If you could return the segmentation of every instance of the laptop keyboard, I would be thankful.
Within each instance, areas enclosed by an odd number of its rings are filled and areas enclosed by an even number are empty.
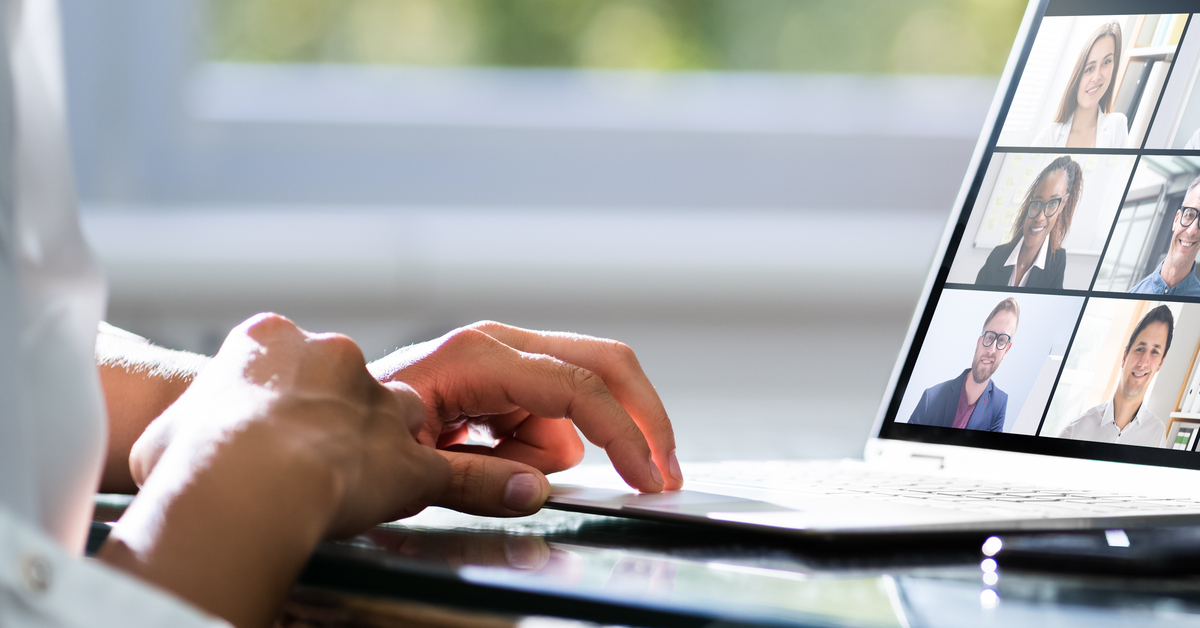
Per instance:
[[[862,466],[823,462],[772,462],[768,463],[723,463],[691,465],[688,470],[688,479],[714,483],[811,495],[852,497],[897,502],[918,503],[934,507],[1011,513],[1015,511],[1032,516],[1076,516],[1200,512],[1200,500],[1184,498],[1168,499],[1112,492],[1073,491],[1007,483],[998,483],[938,476],[877,471]]]

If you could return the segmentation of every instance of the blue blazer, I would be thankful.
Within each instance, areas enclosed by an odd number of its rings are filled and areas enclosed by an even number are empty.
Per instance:
[[[942,427],[952,427],[962,389],[970,369],[966,369],[960,376],[929,388],[924,391],[909,420],[909,424]],[[967,424],[966,429],[996,432],[1003,432],[1008,398],[1007,394],[995,386],[993,381],[989,380],[988,384],[978,401]]]

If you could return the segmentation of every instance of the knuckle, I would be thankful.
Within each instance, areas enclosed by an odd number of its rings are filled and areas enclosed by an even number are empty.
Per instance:
[[[472,350],[480,348],[494,341],[485,333],[472,327],[464,327],[449,333],[442,345],[443,348],[451,350]]]
[[[567,370],[572,390],[578,395],[590,397],[603,396],[608,393],[608,389],[601,377],[589,370],[578,366],[569,366]]]
[[[457,500],[463,503],[476,503],[482,498],[487,496],[486,486],[487,472],[484,458],[472,456],[461,458],[455,465],[453,470],[454,480],[452,489]]]
[[[632,348],[625,344],[617,341],[611,341],[606,343],[609,359],[623,370],[640,370],[640,364],[635,353]]]
[[[270,340],[288,334],[295,333],[299,328],[289,319],[279,314],[272,312],[263,312],[248,319],[241,325],[248,336],[260,341]]]
[[[334,356],[340,361],[347,362],[365,362],[361,349],[350,337],[339,333],[328,333],[313,336],[314,343]]]
[[[413,387],[408,384],[403,382],[396,381],[387,383],[386,386],[394,391],[398,399],[403,403],[407,405],[415,404],[424,407],[424,403],[420,394]]]
[[[477,330],[478,331],[485,332],[498,329],[505,326],[498,322],[491,320],[481,320],[483,321],[478,321],[467,326],[463,329]]]
[[[405,385],[402,389],[392,388],[396,391],[395,395],[397,399],[404,417],[408,418],[410,417],[417,418],[422,420],[426,417],[427,409],[423,399],[415,390]]]

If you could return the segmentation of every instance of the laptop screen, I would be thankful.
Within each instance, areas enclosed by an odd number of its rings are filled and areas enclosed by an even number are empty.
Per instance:
[[[1200,244],[1200,19],[1200,1],[1112,0],[1042,0],[1023,40],[994,126],[984,131],[989,140],[962,206],[880,428],[879,437],[1066,456],[1200,469],[1200,281],[1195,263]]]

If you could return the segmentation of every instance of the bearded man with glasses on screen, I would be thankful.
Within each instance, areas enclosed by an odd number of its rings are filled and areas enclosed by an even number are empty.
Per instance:
[[[996,386],[990,379],[1012,347],[1019,320],[1020,310],[1017,301],[1010,297],[997,304],[985,321],[980,335],[977,339],[971,368],[965,370],[957,377],[929,388],[924,391],[908,422],[913,425],[925,425],[996,432],[1003,431],[1007,407],[1008,395]]]
[[[1197,253],[1200,247],[1200,176],[1189,184],[1182,207],[1175,214],[1168,253],[1156,271],[1137,284],[1130,292],[1135,293],[1195,297],[1200,297],[1200,280],[1196,276],[1194,270]]]

